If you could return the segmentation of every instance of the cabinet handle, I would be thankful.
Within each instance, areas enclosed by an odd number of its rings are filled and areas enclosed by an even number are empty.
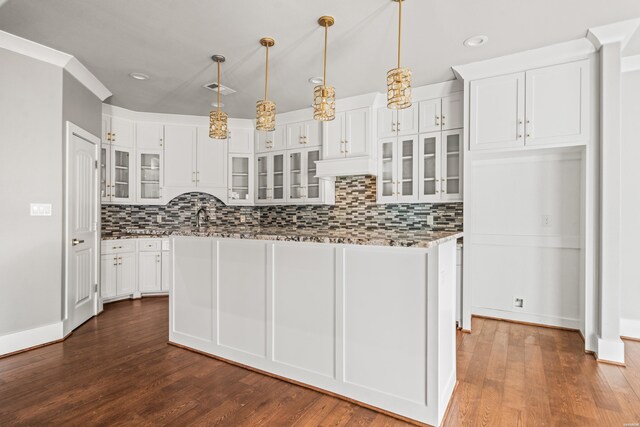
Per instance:
[[[400,124],[402,123],[398,122],[396,123],[397,131],[400,131],[401,129]]]
[[[441,119],[442,126],[445,126],[445,116],[443,115],[442,114]]]
[[[520,120],[518,122],[518,136],[517,134],[518,139],[521,139],[523,135],[522,134],[522,129],[521,129],[524,121]]]
[[[197,171],[196,174],[196,182],[197,182],[201,181],[199,179],[199,171]]]
[[[195,172],[192,172],[192,182],[196,182],[195,177]]]
[[[112,260],[114,260],[114,264],[112,265],[117,266],[117,257],[113,257],[115,258]]]
[[[344,143],[345,145],[345,141],[343,140],[340,141],[341,145],[341,149],[340,152],[342,153],[346,153],[345,152],[343,145]]]
[[[348,145],[349,141],[347,140],[344,141],[345,147],[345,151],[343,152],[347,153],[349,152]]]
[[[112,138],[111,141],[116,141],[116,135],[117,134],[113,133],[111,135]]]
[[[396,132],[397,131],[396,128],[396,123],[394,122],[392,122],[392,132]]]

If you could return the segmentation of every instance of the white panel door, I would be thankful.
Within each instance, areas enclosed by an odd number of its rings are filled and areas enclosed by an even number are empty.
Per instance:
[[[397,200],[397,168],[398,164],[397,157],[397,138],[379,140],[378,155],[378,169],[377,188],[378,194],[376,199],[380,202],[392,202]]]
[[[165,186],[176,188],[192,188],[196,187],[196,167],[195,163],[196,149],[196,128],[189,126],[166,125],[165,128],[165,145],[164,149],[165,157]]]
[[[405,109],[397,110],[396,121],[396,128],[398,131],[398,135],[403,136],[410,135],[418,133],[419,123],[419,110],[418,105],[415,104],[410,107]]]
[[[217,274],[217,266],[215,262],[215,242],[210,239],[192,238],[175,238],[174,245],[175,262],[172,267],[174,280],[171,286],[171,315],[170,334],[179,334],[208,344],[214,342],[215,330],[214,279]]]
[[[102,131],[101,140],[102,144],[110,144],[111,142],[111,116],[106,115],[102,115]]]
[[[273,132],[256,131],[255,136],[255,153],[264,153],[272,149],[273,139]]]
[[[418,157],[419,161],[418,165],[419,173],[419,200],[426,202],[437,202],[441,200],[441,168],[442,164],[441,149],[441,131],[419,135],[419,150]]]
[[[321,130],[321,122],[314,120],[311,120],[304,122],[303,131],[303,146],[314,147],[322,145]]]
[[[162,149],[164,136],[164,125],[157,123],[137,122],[135,126],[136,130],[136,149],[144,148],[157,149]]]
[[[370,112],[369,108],[362,108],[345,112],[344,121],[344,136],[345,142],[344,147],[346,157],[357,157],[369,154],[369,130],[370,120],[369,118]]]
[[[534,70],[526,72],[526,145],[557,144],[586,141],[588,137],[589,91],[589,60],[559,65]]]
[[[325,158],[330,159],[345,157],[344,141],[345,139],[345,118],[346,113],[338,113],[333,121],[325,122],[324,125],[324,148]]]
[[[272,139],[272,150],[275,151],[279,150],[283,150],[287,148],[286,141],[286,125],[276,125],[275,131],[273,133],[271,137]]]
[[[426,402],[427,382],[435,380],[427,377],[426,367],[427,335],[427,255],[422,252],[403,251],[396,248],[385,249],[352,246],[344,249],[344,350],[344,382],[415,402]],[[395,315],[389,316],[384,314],[392,311]]]
[[[69,142],[68,163],[68,204],[67,220],[69,240],[68,245],[66,301],[68,325],[65,329],[70,332],[95,314],[95,305],[97,277],[96,271],[97,267],[96,249],[97,239],[97,207],[98,203],[96,162],[97,158],[97,146],[72,132]]]
[[[249,154],[253,153],[254,137],[254,129],[230,129],[228,135],[228,149],[229,153],[236,153]],[[220,140],[219,142],[224,143]]]
[[[132,121],[117,117],[111,117],[111,143],[123,147],[134,148],[134,124]]]
[[[140,252],[138,256],[138,284],[140,292],[158,292],[162,290],[161,275],[161,252]]]
[[[335,376],[335,329],[336,305],[335,249],[328,245],[311,245],[305,246],[281,244],[275,244],[273,248],[274,257],[273,264],[273,361],[331,377]]]
[[[300,148],[303,147],[304,125],[304,121],[299,123],[287,124],[286,127],[286,132],[287,148],[290,149]]]
[[[439,98],[419,102],[419,129],[420,133],[427,133],[439,131],[441,130],[441,118],[442,114],[441,109],[441,98]]]
[[[442,111],[441,120],[442,130],[458,129],[463,128],[463,92],[458,92],[449,96],[442,98]]]
[[[397,135],[396,122],[397,116],[396,111],[385,107],[383,107],[378,109],[378,138],[386,138],[393,137]]]
[[[474,150],[479,149],[513,148],[524,146],[525,73],[517,73],[507,75],[472,81],[470,85],[471,94],[470,103],[470,149]]]
[[[442,147],[441,151],[442,161],[442,182],[441,194],[442,200],[449,201],[455,201],[462,200],[462,189],[463,157],[463,130],[460,129],[451,131],[442,132]]]
[[[246,241],[218,240],[218,264],[219,268],[217,288],[218,302],[217,310],[218,316],[218,344],[225,347],[264,358],[266,354],[266,265],[267,259],[266,244],[262,242]],[[247,268],[248,264],[253,268]]]
[[[124,253],[118,255],[117,286],[117,295],[127,295],[136,292],[137,288],[137,282],[136,253]]]
[[[208,136],[209,131],[208,127],[198,127],[197,132],[196,175],[197,187],[202,188],[227,188],[227,145],[226,141],[213,139]]]
[[[101,276],[100,285],[102,298],[110,298],[116,296],[116,291],[117,261],[117,255],[101,255]]]

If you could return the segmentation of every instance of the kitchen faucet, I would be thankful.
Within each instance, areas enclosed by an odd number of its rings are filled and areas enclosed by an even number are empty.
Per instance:
[[[197,228],[199,228],[202,226],[201,223],[201,215],[199,214],[203,213],[204,215],[203,219],[204,219],[205,223],[209,221],[209,216],[207,215],[206,208],[204,207],[200,207],[196,212],[196,216]]]

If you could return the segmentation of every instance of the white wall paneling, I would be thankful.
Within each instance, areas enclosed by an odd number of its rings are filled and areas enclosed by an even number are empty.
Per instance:
[[[455,285],[456,246],[453,240],[430,249],[383,247],[227,239],[175,237],[170,337],[171,341],[336,393],[433,425],[440,423],[455,384]]]

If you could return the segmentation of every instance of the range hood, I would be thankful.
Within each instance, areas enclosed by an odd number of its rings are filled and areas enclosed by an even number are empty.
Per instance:
[[[376,161],[366,154],[366,156],[345,158],[321,160],[316,162],[316,177],[324,179],[334,179],[340,176],[373,175],[377,175]]]

